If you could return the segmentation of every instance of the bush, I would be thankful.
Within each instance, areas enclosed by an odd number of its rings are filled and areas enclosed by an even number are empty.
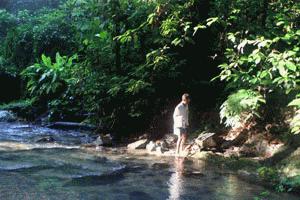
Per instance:
[[[77,54],[69,58],[65,56],[61,56],[57,53],[55,58],[55,62],[52,62],[50,57],[48,57],[43,54],[41,58],[42,58],[40,63],[37,63],[29,67],[22,71],[21,75],[27,80],[27,89],[33,97],[37,97],[37,98],[45,96],[52,98],[54,98],[66,91],[66,87],[71,84],[73,80],[69,73],[74,65],[73,61],[77,58]]]
[[[259,109],[261,105],[266,103],[265,100],[262,95],[255,91],[251,90],[242,89],[234,93],[229,96],[228,97],[226,101],[222,104],[220,114],[221,121],[224,121],[225,125],[228,126],[233,127],[237,127],[245,123],[250,120],[255,116],[259,117]]]

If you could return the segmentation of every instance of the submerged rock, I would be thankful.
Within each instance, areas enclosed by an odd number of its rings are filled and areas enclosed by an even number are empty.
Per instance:
[[[206,160],[210,156],[213,154],[210,152],[203,151],[199,152],[196,152],[196,153],[192,155],[192,157],[197,159]]]
[[[148,142],[148,139],[142,139],[127,145],[127,148],[130,149],[145,149]]]
[[[82,187],[92,186],[103,185],[108,185],[113,184],[122,180],[124,177],[123,173],[119,173],[111,172],[113,173],[108,173],[100,175],[89,175],[77,177],[72,178],[72,180],[66,183],[64,186],[69,187],[79,186]]]
[[[129,193],[129,196],[131,200],[149,200],[153,199],[150,195],[143,191],[133,191]]]
[[[56,141],[53,137],[49,136],[47,136],[39,138],[34,142],[39,143],[52,143]]]
[[[1,111],[0,112],[0,122],[12,122],[17,120],[16,116],[12,113],[12,112],[3,110]]]

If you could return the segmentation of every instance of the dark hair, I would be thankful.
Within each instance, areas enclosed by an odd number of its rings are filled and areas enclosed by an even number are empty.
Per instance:
[[[190,95],[188,93],[184,93],[182,96],[182,99],[190,99]]]

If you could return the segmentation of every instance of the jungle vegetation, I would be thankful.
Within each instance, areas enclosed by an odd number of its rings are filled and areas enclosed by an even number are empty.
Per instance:
[[[192,113],[195,119],[198,111],[218,109],[222,121],[226,126],[235,127],[253,120],[262,125],[277,123],[287,132],[300,133],[300,40],[300,3],[295,0],[210,0],[100,0],[14,1],[6,0],[0,2],[0,67],[1,77],[11,77],[19,87],[17,94],[11,94],[14,98],[2,98],[3,103],[17,99],[31,108],[35,107],[39,114],[48,113],[50,120],[78,120],[105,126],[118,132],[139,131],[148,128],[155,118],[168,110],[168,106],[174,104],[183,92],[189,92],[192,96]]]

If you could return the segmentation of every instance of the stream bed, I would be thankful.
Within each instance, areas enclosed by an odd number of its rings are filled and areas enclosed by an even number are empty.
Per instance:
[[[87,133],[81,132],[56,130],[23,123],[6,123],[0,122],[0,200],[7,200],[40,200],[45,199],[62,200],[88,199],[140,200],[156,199],[185,200],[253,200],[263,192],[269,191],[269,195],[263,199],[281,199],[295,200],[300,198],[292,194],[278,193],[269,190],[257,184],[251,184],[241,179],[233,172],[223,171],[202,161],[194,161],[183,159],[149,156],[136,156],[124,153],[110,153],[98,152],[92,153],[80,148],[80,144],[87,143],[93,140]],[[55,139],[55,143],[37,143],[36,140],[49,135]]]

